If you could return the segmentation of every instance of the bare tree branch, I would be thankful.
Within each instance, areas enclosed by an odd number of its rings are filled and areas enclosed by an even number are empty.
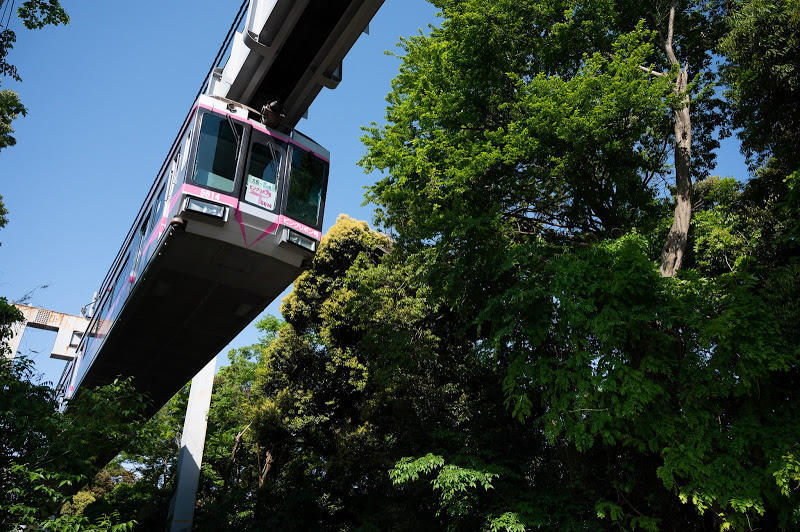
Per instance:
[[[250,423],[235,436],[234,443],[228,464],[227,464],[223,486],[223,492],[227,493],[227,487],[229,484],[231,473],[233,469],[237,450],[239,446],[244,433],[248,430],[252,423]]]
[[[665,43],[665,48],[668,59],[671,64],[678,64],[678,61],[675,55],[673,48],[674,22],[677,1],[673,0],[672,4],[670,8],[666,40]]]

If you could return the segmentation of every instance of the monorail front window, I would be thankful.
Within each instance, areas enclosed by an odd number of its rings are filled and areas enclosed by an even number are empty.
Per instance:
[[[286,204],[286,216],[312,227],[317,227],[320,215],[320,208],[324,198],[328,168],[328,164],[309,152],[295,147],[292,156],[292,165],[290,177],[288,196]]]
[[[247,202],[269,210],[274,210],[276,205],[278,190],[278,174],[282,157],[282,151],[267,140],[257,140],[252,141],[250,152],[250,158],[245,183],[244,198]]]
[[[211,114],[205,114],[202,119],[194,168],[194,183],[229,193],[234,191],[238,146],[244,129],[236,123],[236,132],[231,126],[231,121],[224,117]]]

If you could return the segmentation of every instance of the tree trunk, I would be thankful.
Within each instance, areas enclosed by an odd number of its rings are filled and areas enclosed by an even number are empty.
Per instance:
[[[263,468],[261,468],[259,478],[259,488],[262,488],[265,481],[266,476],[270,469],[274,461],[270,451],[266,451],[265,460]]]
[[[687,92],[688,80],[688,66],[679,70],[675,86],[675,94],[681,97],[681,106],[675,110],[674,115],[676,189],[677,189],[674,217],[661,257],[660,273],[664,277],[672,277],[680,269],[687,245],[692,208],[691,201],[692,185],[690,171],[691,145],[691,124],[689,96]],[[672,47],[676,2],[673,2],[669,16],[668,32],[663,44],[665,52],[671,65],[680,65]]]
[[[691,123],[688,94],[684,94],[682,101],[682,107],[676,110],[674,127],[675,141],[676,201],[674,217],[661,257],[660,273],[664,277],[672,277],[680,269],[687,245],[692,208],[692,186],[690,172],[691,142]],[[685,92],[688,82],[688,73],[686,69],[682,69],[679,73],[676,82],[676,93]]]
[[[232,470],[234,466],[237,451],[244,433],[248,430],[252,423],[250,423],[241,431],[235,436],[234,444],[232,450],[230,457],[229,462],[226,469],[223,487],[223,493],[227,493],[227,490]]]

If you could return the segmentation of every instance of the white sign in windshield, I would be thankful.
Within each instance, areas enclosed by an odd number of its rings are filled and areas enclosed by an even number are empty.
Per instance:
[[[267,209],[272,210],[274,209],[277,192],[276,184],[261,179],[248,174],[245,196],[245,200]]]

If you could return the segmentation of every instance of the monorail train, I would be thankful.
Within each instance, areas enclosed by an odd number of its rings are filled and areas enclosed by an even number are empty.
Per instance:
[[[107,384],[119,376],[132,378],[137,389],[149,395],[153,412],[168,400],[294,280],[314,254],[320,240],[329,167],[329,152],[312,140],[293,130],[288,136],[264,126],[252,110],[230,101],[204,95],[198,98],[97,294],[93,315],[78,348],[78,357],[66,367],[57,389],[61,398],[70,399],[79,387]]]

